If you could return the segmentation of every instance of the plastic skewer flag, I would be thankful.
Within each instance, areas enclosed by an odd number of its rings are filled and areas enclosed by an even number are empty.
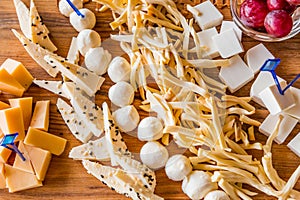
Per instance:
[[[78,9],[71,1],[72,0],[66,0],[68,3],[76,13],[77,15],[83,18],[85,17]]]
[[[291,87],[300,77],[300,74],[298,74],[283,90],[281,87],[279,83],[279,81],[276,74],[275,70],[279,64],[280,63],[280,59],[267,59],[263,65],[260,70],[263,71],[267,71],[271,73],[275,83],[277,87],[280,94],[283,95],[284,95],[285,91]]]
[[[16,133],[12,134],[4,135],[4,136],[0,143],[0,146],[2,146],[8,149],[13,151],[19,155],[24,162],[26,160],[22,153],[21,153],[17,147],[14,143],[16,138],[18,135],[18,133]]]

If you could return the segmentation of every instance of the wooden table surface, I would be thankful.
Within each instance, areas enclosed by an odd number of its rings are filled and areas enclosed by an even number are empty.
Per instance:
[[[9,194],[6,189],[0,191],[0,199],[111,199],[126,199],[125,197],[116,193],[105,186],[93,176],[87,174],[80,161],[75,161],[68,158],[68,154],[71,148],[80,144],[70,133],[57,110],[56,105],[57,96],[43,89],[39,88],[33,84],[23,96],[33,96],[34,102],[38,100],[51,100],[50,128],[49,132],[67,139],[68,141],[65,151],[60,157],[53,156],[43,187],[33,189],[12,194]],[[12,58],[22,62],[36,79],[51,79],[30,57],[16,38],[11,31],[12,28],[20,30],[14,6],[12,0],[0,0],[0,64],[7,58]],[[71,41],[71,37],[77,35],[76,31],[70,25],[69,20],[60,14],[58,10],[56,1],[36,0],[36,5],[48,28],[51,32],[53,41],[57,46],[59,55],[66,56]],[[263,43],[272,52],[275,57],[283,59],[277,72],[280,76],[290,82],[296,74],[300,73],[300,33],[298,36],[286,41],[278,43]],[[286,181],[300,163],[300,159],[288,149],[286,145],[299,131],[299,123],[283,145],[274,144],[272,149],[274,157],[274,166],[278,171],[279,175]],[[181,191],[181,183],[168,180],[163,170],[157,170],[157,184],[156,193],[166,199],[189,199]],[[122,54],[119,49],[118,44],[108,39],[112,32],[109,26],[112,16],[108,13],[97,13],[97,24],[95,28],[101,35],[103,42],[103,47],[109,50],[114,56]],[[106,80],[100,91],[96,97],[96,102],[99,106],[103,101],[107,101],[107,93],[108,89],[112,84],[105,75]],[[131,151],[137,153],[142,145],[136,138],[124,134],[124,138],[128,145]],[[262,122],[269,112],[253,103],[257,108],[257,112],[254,117]],[[243,43],[245,51],[259,43],[246,36],[243,36]],[[252,81],[235,94],[238,96],[248,96]],[[263,143],[266,141],[266,137],[259,133],[256,133],[257,140]],[[230,19],[230,11],[226,8],[221,10],[226,19]],[[7,102],[9,98],[13,98],[13,96],[1,94],[0,100]],[[275,199],[262,194],[260,194],[253,199]],[[96,5],[92,2],[85,6],[94,10]],[[262,155],[262,151],[254,151],[253,153],[257,158]],[[300,191],[300,180],[294,187]],[[300,89],[300,80],[294,85]],[[29,6],[29,0],[24,1]],[[138,99],[135,104],[139,103]]]

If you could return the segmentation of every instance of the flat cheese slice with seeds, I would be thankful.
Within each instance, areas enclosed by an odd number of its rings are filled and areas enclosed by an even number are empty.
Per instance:
[[[17,32],[16,30],[12,29],[12,30],[15,35],[19,40],[22,44],[29,55],[51,76],[54,77],[56,77],[59,71],[55,66],[52,66],[44,60],[44,58],[46,55],[50,55],[60,60],[64,60],[65,59],[49,51],[38,44],[33,43],[30,39],[27,38],[23,35]]]
[[[15,6],[18,19],[21,30],[23,33],[27,38],[31,38],[30,21],[29,14],[29,10],[25,4],[20,0],[14,0],[14,6]]]
[[[61,95],[62,97],[69,98],[68,95],[66,95],[62,88],[63,82],[64,81],[54,81],[40,80],[36,80],[36,78],[33,82],[40,87],[45,89],[55,94]]]
[[[63,119],[67,125],[72,134],[74,135],[76,139],[80,140],[81,142],[85,143],[89,140],[90,140],[93,135],[93,134],[90,130],[86,125],[83,120],[80,120],[78,116],[70,105],[60,98],[59,97],[56,104],[59,111],[60,112]]]
[[[37,43],[41,46],[44,47],[50,51],[53,52],[57,50],[56,46],[53,44],[49,37],[49,31],[46,27],[36,8],[33,0],[31,0],[30,11],[30,23],[31,29],[30,27],[31,33],[31,39],[33,43]]]
[[[88,141],[88,143],[77,146],[72,148],[69,154],[69,158],[71,158],[77,160],[91,160],[104,161],[108,161],[110,160],[110,156],[107,150],[106,141],[105,137],[102,137],[98,139],[93,141]]]
[[[65,90],[69,90],[66,93],[70,94],[71,98],[71,103],[73,107],[75,112],[78,116],[80,120],[81,120],[86,124],[96,137],[98,137],[102,134],[103,130],[103,115],[100,107],[96,105],[93,101],[82,95],[81,92],[76,92],[77,90],[73,88],[72,83],[70,84],[66,84]]]
[[[94,94],[98,91],[99,87],[99,83],[101,83],[102,84],[105,79],[102,77],[82,67],[75,64],[73,64],[64,60],[60,60],[56,57],[49,55],[47,55],[43,58],[54,67],[55,67],[65,76],[71,80],[82,89],[90,96],[94,96]]]
[[[118,157],[116,157],[116,154],[120,154],[126,156],[130,156],[131,155],[127,148],[127,147],[122,137],[121,133],[119,129],[116,125],[106,102],[105,101],[102,105],[103,111],[103,116],[104,126],[105,136],[107,143],[107,148],[111,158],[111,165],[113,166],[117,166],[118,164]]]
[[[118,163],[123,169],[125,171],[128,173],[132,173],[134,174],[143,182],[144,186],[145,187],[149,189],[150,189],[153,193],[156,186],[156,179],[155,172],[150,169],[145,165],[138,161],[128,156],[124,156],[117,154],[115,155]]]
[[[143,186],[143,183],[133,174],[128,173],[125,171],[107,166],[104,166],[98,163],[89,161],[88,160],[84,160],[82,161],[83,165],[89,174],[91,174],[101,181],[103,181],[101,182],[117,192],[131,198],[135,200],[139,200],[143,199],[150,200],[160,200],[164,199],[156,195],[150,190]]]

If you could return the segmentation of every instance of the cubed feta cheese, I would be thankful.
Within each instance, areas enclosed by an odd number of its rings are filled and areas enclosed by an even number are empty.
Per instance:
[[[299,146],[300,142],[300,133],[298,133],[297,136],[296,136],[289,142],[287,146],[298,156],[300,157],[300,144]]]
[[[231,28],[219,34],[212,37],[212,39],[218,50],[222,58],[227,58],[238,54],[244,51],[242,46],[233,29]]]
[[[217,29],[214,27],[198,32],[197,34],[199,38],[201,47],[203,47],[207,48],[207,52],[206,50],[203,54],[204,59],[205,58],[214,58],[219,56],[219,53],[217,48],[212,39],[213,36],[218,35]]]
[[[233,93],[239,89],[250,81],[254,78],[254,74],[253,73],[250,69],[244,62],[239,55],[237,55],[229,59],[231,63],[229,66],[225,67],[221,67],[221,69],[219,75],[220,79],[228,86],[229,90]]]
[[[231,28],[233,28],[233,29],[237,36],[240,42],[241,40],[242,42],[242,32],[233,21],[222,21],[222,24],[220,29],[220,33],[221,33]]]
[[[220,25],[223,19],[223,16],[217,8],[211,3],[212,2],[208,0],[204,2],[197,5],[198,6],[193,7],[198,10],[200,14],[199,16],[194,16],[195,19],[198,24],[202,30],[206,29]]]
[[[278,134],[276,138],[275,137],[275,142],[277,142],[279,144],[283,143],[288,136],[292,131],[298,122],[298,120],[285,114],[279,114],[273,115],[269,114],[265,120],[263,122],[259,128],[259,131],[265,135],[268,136],[272,134],[275,130],[276,126],[276,124],[279,120],[279,116],[281,115],[284,117],[283,118],[279,126]]]
[[[274,59],[274,57],[268,49],[261,43],[253,47],[247,51],[244,58],[250,68],[251,69],[252,69],[254,73],[257,73],[260,69],[267,59]]]
[[[259,95],[262,101],[265,105],[269,112],[274,115],[295,105],[295,100],[293,95],[290,89],[286,90],[284,94],[285,95],[281,95],[278,90],[277,86],[274,84],[264,89]],[[283,82],[279,85],[281,85],[281,89],[282,88],[286,87],[286,83]]]
[[[300,89],[292,87],[290,89],[294,97],[296,103],[295,106],[292,107],[286,110],[285,113],[292,116],[293,117],[298,118],[296,119],[300,120]]]
[[[262,101],[259,96],[259,93],[262,92],[265,88],[275,84],[271,72],[261,71],[258,75],[251,87],[250,91],[250,95],[253,101],[264,107],[265,107],[264,103]],[[278,79],[280,83],[282,83],[286,81],[277,76]]]

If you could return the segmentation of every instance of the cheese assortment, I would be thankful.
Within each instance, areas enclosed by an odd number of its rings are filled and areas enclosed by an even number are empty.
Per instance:
[[[182,181],[182,191],[192,199],[209,199],[219,195],[226,199],[237,199],[256,195],[242,186],[244,182],[269,195],[281,198],[289,197],[296,198],[293,188],[300,173],[297,169],[286,184],[275,172],[270,159],[272,140],[282,144],[298,121],[297,116],[298,94],[296,88],[287,90],[284,96],[280,96],[270,76],[261,71],[249,94],[259,103],[267,107],[271,113],[262,124],[249,116],[255,113],[255,108],[249,104],[250,98],[244,97],[240,98],[224,94],[227,86],[232,94],[252,80],[264,58],[273,56],[261,43],[248,51],[245,56],[246,64],[239,55],[244,50],[241,44],[241,33],[229,22],[223,21],[223,16],[209,0],[194,7],[186,6],[202,30],[197,33],[193,27],[193,20],[187,22],[172,0],[162,1],[146,0],[147,9],[135,2],[116,6],[116,2],[95,1],[103,5],[102,9],[111,9],[113,13],[120,15],[110,24],[113,30],[118,27],[123,30],[125,22],[129,32],[111,37],[121,42],[120,46],[128,55],[130,62],[111,60],[110,53],[102,51],[100,34],[92,30],[96,22],[94,13],[85,8],[78,10],[86,16],[82,18],[74,12],[70,15],[70,22],[79,33],[77,38],[72,40],[67,60],[53,53],[56,49],[49,37],[49,31],[42,21],[32,0],[30,10],[19,0],[14,0],[23,35],[14,30],[13,32],[33,59],[53,77],[60,73],[65,81],[34,80],[37,85],[70,100],[70,105],[59,97],[56,105],[71,133],[84,144],[72,148],[68,157],[81,161],[85,169],[103,183],[117,192],[133,199],[164,199],[154,194],[156,183],[155,169],[164,167],[169,178],[175,181]],[[14,131],[19,132],[19,149],[26,158],[25,163],[17,156],[13,166],[4,164],[12,152],[0,146],[0,187],[8,187],[10,192],[14,192],[41,186],[50,163],[51,155],[61,155],[66,147],[66,139],[48,133],[50,101],[37,101],[33,115],[21,105],[21,99],[12,100],[11,109],[4,103],[0,105],[0,121],[0,126],[3,134],[9,134]],[[159,121],[163,122],[156,133],[150,139],[140,134],[142,140],[148,141],[141,150],[140,154],[142,162],[135,160],[129,151],[121,133],[135,130],[139,122],[139,114],[132,105],[136,91],[144,101],[140,108],[148,112],[155,112]],[[26,77],[15,76],[13,71],[27,70],[19,63],[7,61],[17,69],[12,71],[0,68],[0,89],[20,97],[27,90],[33,79],[27,73]],[[116,84],[110,88],[108,96],[112,103],[122,108],[112,114],[106,102],[100,107],[92,101],[105,79],[100,76],[106,72],[107,65],[109,75]],[[172,138],[179,147],[187,148],[195,157],[169,158],[167,146]],[[219,77],[224,84],[220,83],[205,75],[204,69],[221,67]],[[254,126],[269,137],[266,144],[254,143]],[[261,162],[247,153],[246,149],[264,149],[264,156]],[[95,66],[93,60],[95,48],[102,52],[104,59],[103,66]],[[287,146],[299,155],[297,145],[298,135]],[[86,58],[88,70],[80,65],[78,52]],[[151,75],[158,87],[157,89],[147,85],[147,78]],[[224,109],[224,126],[222,128],[219,109]],[[147,29],[148,22],[154,23],[161,27]],[[21,123],[12,125],[12,119],[17,116]],[[124,73],[119,77],[113,72],[120,68]],[[190,34],[196,47],[189,48]],[[160,14],[157,5],[166,12],[166,16]],[[247,133],[243,128],[243,124],[250,125]],[[208,92],[222,94],[221,99]],[[102,161],[110,161],[111,166],[103,165]],[[220,56],[226,59],[208,60]],[[215,27],[221,24],[220,34]],[[24,181],[18,181],[17,177],[25,177]],[[125,66],[114,66],[113,61]],[[275,183],[283,183],[280,189]],[[286,85],[285,80],[280,80],[282,85]],[[28,123],[29,118],[32,124],[28,127]],[[149,10],[157,14],[148,14]],[[203,149],[198,146],[210,147]],[[23,131],[28,128],[27,134]],[[101,137],[103,130],[105,135]]]

